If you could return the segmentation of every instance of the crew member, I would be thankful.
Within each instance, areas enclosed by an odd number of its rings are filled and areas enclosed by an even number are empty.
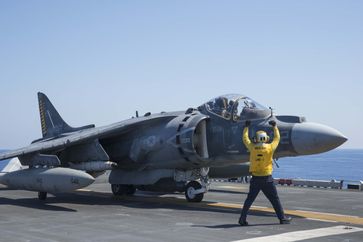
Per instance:
[[[242,210],[239,222],[240,226],[247,226],[248,224],[246,218],[249,210],[260,190],[261,190],[270,201],[281,224],[289,224],[291,220],[291,217],[285,217],[284,212],[279,199],[276,188],[274,184],[272,176],[273,166],[273,156],[280,140],[280,134],[275,121],[270,121],[269,124],[273,127],[274,133],[274,140],[269,144],[269,136],[263,131],[258,131],[253,143],[249,138],[249,127],[251,123],[248,119],[245,124],[245,127],[243,131],[243,142],[249,151],[250,153],[250,166],[249,171],[252,175],[252,179],[250,181],[250,189]]]

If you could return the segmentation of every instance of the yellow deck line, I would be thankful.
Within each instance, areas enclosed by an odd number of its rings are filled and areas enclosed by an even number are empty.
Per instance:
[[[336,222],[347,223],[354,224],[363,225],[363,218],[361,217],[348,215],[325,213],[311,211],[293,210],[284,210],[285,214],[307,218],[322,220]],[[214,207],[220,207],[237,209],[241,209],[242,205],[241,204],[221,203],[209,203],[206,205]],[[272,208],[268,208],[252,206],[250,210],[256,211],[269,212],[274,213],[274,210]]]
[[[234,191],[248,191],[248,188],[237,187],[233,186],[223,185],[219,185],[221,186],[218,186],[214,189],[230,189]]]

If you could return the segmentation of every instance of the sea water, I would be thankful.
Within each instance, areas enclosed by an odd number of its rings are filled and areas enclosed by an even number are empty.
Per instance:
[[[273,176],[276,178],[297,178],[315,180],[331,180],[358,181],[363,180],[363,149],[337,149],[325,153],[314,155],[282,158],[277,161],[280,168],[274,167],[274,171]]]

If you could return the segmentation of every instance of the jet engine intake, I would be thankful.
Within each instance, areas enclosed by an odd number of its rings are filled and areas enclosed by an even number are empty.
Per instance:
[[[175,137],[175,142],[177,146],[178,150],[180,154],[185,160],[193,162],[198,164],[202,161],[205,161],[209,158],[207,140],[207,133],[206,129],[207,125],[207,116],[201,115],[197,115],[193,114],[185,117],[179,125],[177,129],[177,133]]]

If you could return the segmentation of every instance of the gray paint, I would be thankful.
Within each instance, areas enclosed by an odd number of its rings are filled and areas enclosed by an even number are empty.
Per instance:
[[[156,170],[136,171],[129,171],[115,170],[111,171],[109,178],[109,183],[114,184],[123,184],[144,185],[149,185],[154,184],[160,180],[162,178],[169,178],[174,177],[174,170],[170,169],[160,169]]]
[[[58,167],[54,168],[41,168],[25,169],[12,172],[4,174],[0,176],[0,183],[6,185],[11,188],[28,190],[32,191],[51,192],[49,193],[66,192],[73,191],[80,188],[86,187],[94,182],[94,178],[88,174],[84,172],[67,168]]]
[[[68,125],[62,118],[49,100],[45,94],[39,92],[38,95],[39,109],[43,139],[46,138],[51,138],[59,135],[65,133],[94,127],[94,125],[89,125],[77,128],[74,128]]]
[[[129,119],[116,123],[101,127],[86,126],[78,128],[73,128],[66,124],[45,95],[38,93],[39,97],[43,138],[35,141],[26,147],[0,154],[0,160],[18,156],[23,165],[37,163],[28,157],[39,157],[39,155],[46,155],[59,158],[61,167],[69,167],[72,162],[74,168],[80,163],[100,161],[116,163],[114,170],[111,173],[110,182],[122,184],[127,183],[133,185],[151,183],[159,179],[166,178],[174,179],[174,171],[196,171],[204,167],[210,167],[214,176],[230,177],[232,175],[246,175],[246,165],[238,166],[248,161],[249,154],[242,142],[242,133],[246,117],[252,121],[249,134],[252,138],[257,130],[264,130],[273,138],[272,128],[267,124],[271,120],[276,120],[281,134],[281,140],[275,155],[276,157],[297,156],[317,153],[334,149],[346,141],[345,137],[337,131],[329,127],[305,122],[305,118],[293,116],[275,116],[267,109],[242,95],[229,95],[214,99],[230,98],[229,106],[222,113],[217,106],[221,103],[213,100],[200,106],[196,109],[190,108],[184,111],[153,114]],[[247,106],[242,109],[243,104]],[[236,111],[242,110],[240,114]]]
[[[297,124],[292,128],[292,132],[291,136],[292,144],[299,155],[307,154],[320,153],[328,151],[338,143],[343,143],[347,139],[340,132],[330,127],[323,125],[315,123],[300,123],[302,124]]]

